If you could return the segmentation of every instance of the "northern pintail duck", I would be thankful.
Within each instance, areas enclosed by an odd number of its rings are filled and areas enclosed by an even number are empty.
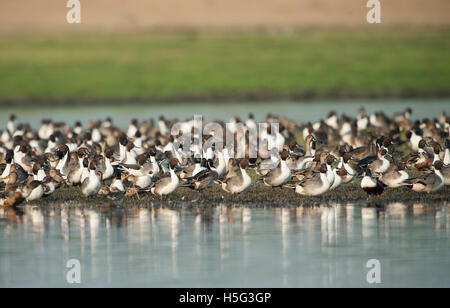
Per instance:
[[[309,196],[317,196],[322,194],[328,191],[331,186],[327,176],[327,168],[325,164],[322,164],[319,169],[319,173],[312,176],[308,178],[305,178],[295,185],[295,192],[302,195]]]
[[[409,155],[405,158],[405,161],[407,166],[420,171],[427,170],[431,167],[433,159],[430,156],[424,149],[426,145],[426,141],[423,139],[419,141],[418,147],[418,151],[417,153],[413,153]]]
[[[89,177],[86,178],[82,183],[81,190],[84,196],[91,196],[96,195],[99,191],[101,187],[102,183],[101,181],[102,177],[102,173],[100,171],[96,171],[96,166],[94,162],[92,161],[89,166]]]
[[[405,181],[409,179],[409,175],[405,170],[406,164],[401,161],[396,164],[395,162],[391,163],[389,169],[384,174],[380,176],[380,180],[390,188],[395,188],[403,186]]]
[[[370,199],[372,195],[376,195],[378,197],[385,191],[386,187],[386,185],[377,178],[372,176],[370,169],[366,169],[363,175],[360,186],[367,194],[369,199]]]
[[[334,190],[341,186],[343,183],[343,178],[348,175],[348,174],[344,166],[339,167],[341,168],[337,168],[333,169],[334,175],[334,181],[330,188],[330,190]]]
[[[189,178],[185,179],[188,181],[186,183],[181,186],[186,187],[187,187],[191,189],[196,190],[199,196],[200,192],[207,188],[212,187],[216,180],[217,180],[218,176],[217,172],[213,169],[213,160],[209,159],[206,164],[206,169]]]
[[[426,192],[428,193],[436,191],[443,187],[445,183],[444,177],[441,171],[443,165],[443,161],[436,161],[433,166],[433,172],[427,173],[415,178],[410,179],[405,181],[410,188],[414,191],[419,192]]]
[[[289,156],[289,153],[287,151],[283,151],[281,155],[281,159],[277,167],[273,169],[265,176],[264,175],[263,181],[265,185],[273,187],[279,187],[291,180],[292,175],[290,170],[288,166],[287,165],[286,160]]]
[[[411,149],[415,152],[418,152],[419,150],[419,142],[423,139],[422,136],[423,133],[422,130],[418,129],[410,129],[406,134],[406,136],[409,140],[409,145]]]
[[[40,199],[44,194],[44,186],[43,186],[41,181],[37,181],[33,180],[28,184],[24,185],[21,190],[24,198],[28,201],[32,201]]]
[[[448,139],[446,139],[444,144],[445,148],[443,161],[445,165],[450,165],[450,140]]]
[[[3,208],[10,208],[15,207],[21,203],[24,199],[21,192],[15,191],[12,195],[8,197],[0,198],[0,207]]]
[[[151,192],[152,194],[160,196],[161,198],[174,192],[178,186],[179,182],[179,179],[174,170],[174,168],[178,165],[178,161],[176,158],[172,158],[169,163],[169,168],[170,176],[161,178],[159,180],[155,181],[152,188],[151,187]]]
[[[239,164],[240,169],[240,173],[237,175],[228,178],[223,182],[220,183],[223,190],[229,193],[234,194],[239,193],[247,189],[251,184],[251,177],[247,174],[246,169],[248,165],[248,160],[246,159],[242,159]]]

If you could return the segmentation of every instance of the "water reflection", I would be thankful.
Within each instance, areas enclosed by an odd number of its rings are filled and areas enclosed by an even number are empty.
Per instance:
[[[60,206],[46,208],[28,207],[22,209],[0,209],[0,286],[23,285],[64,286],[64,263],[71,258],[78,258],[83,266],[83,283],[88,286],[104,285],[119,286],[268,286],[365,286],[365,262],[372,257],[387,260],[387,266],[392,266],[387,274],[393,284],[401,278],[400,285],[420,284],[427,280],[406,276],[395,276],[396,269],[402,272],[414,265],[414,269],[409,275],[421,275],[445,268],[448,275],[450,255],[449,247],[450,217],[449,204],[405,204],[396,202],[381,206],[362,204],[331,204],[319,206],[251,207],[240,204],[196,207],[166,208],[160,206],[113,208],[104,209]],[[448,283],[435,277],[429,281]]]

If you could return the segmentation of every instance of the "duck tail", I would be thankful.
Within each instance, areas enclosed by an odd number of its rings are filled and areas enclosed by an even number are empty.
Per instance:
[[[186,187],[191,189],[195,189],[195,184],[193,183],[191,183],[187,182],[189,183],[185,183],[180,186],[182,187]]]
[[[288,183],[281,186],[284,188],[293,189],[297,188],[295,186],[295,184],[289,183]]]

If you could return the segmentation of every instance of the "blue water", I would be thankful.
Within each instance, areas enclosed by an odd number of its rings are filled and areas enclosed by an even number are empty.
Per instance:
[[[171,119],[176,117],[181,120],[192,119],[193,115],[203,115],[204,121],[227,120],[234,116],[247,117],[250,111],[254,114],[256,120],[263,121],[268,112],[304,122],[316,121],[327,116],[330,109],[334,109],[340,114],[344,113],[352,116],[356,116],[361,106],[365,107],[368,113],[376,111],[383,111],[390,115],[396,112],[402,112],[408,107],[413,108],[413,119],[427,117],[431,118],[438,117],[444,111],[450,112],[450,99],[393,99],[389,100],[351,100],[296,102],[254,102],[250,103],[240,102],[210,103],[183,103],[139,105],[128,104],[123,106],[73,106],[32,108],[34,107],[18,108],[0,108],[0,130],[5,126],[10,114],[15,113],[18,117],[18,122],[30,123],[34,128],[38,127],[42,118],[51,118],[57,121],[65,121],[72,126],[77,121],[81,121],[86,126],[89,120],[103,120],[109,115],[117,126],[125,128],[133,117],[141,120],[156,119],[162,114]]]
[[[91,287],[95,286],[202,287],[450,287],[450,204],[427,205],[418,203],[413,205],[393,203],[381,208],[367,207],[363,204],[329,205],[310,207],[273,208],[269,207],[245,207],[237,204],[214,207],[167,209],[147,205],[125,209],[66,209],[65,204],[46,211],[36,207],[27,207],[22,215],[0,212],[0,287],[24,286]],[[68,284],[66,277],[68,270],[66,264],[69,259],[79,259],[81,284]],[[369,284],[366,278],[368,272],[367,261],[376,258],[380,263],[380,284]]]

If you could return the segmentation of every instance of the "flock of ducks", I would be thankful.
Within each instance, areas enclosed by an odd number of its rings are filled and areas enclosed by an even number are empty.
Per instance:
[[[387,188],[410,187],[413,191],[430,193],[450,184],[450,118],[444,113],[438,118],[412,121],[411,116],[413,110],[409,109],[389,117],[381,111],[367,116],[365,109],[361,108],[356,118],[331,111],[326,118],[314,123],[299,123],[294,120],[267,114],[265,123],[279,123],[279,132],[272,132],[270,126],[267,131],[259,132],[260,139],[256,141],[246,132],[257,127],[252,113],[245,121],[235,117],[227,124],[219,122],[225,132],[231,132],[237,144],[242,140],[246,145],[244,158],[233,158],[236,148],[205,146],[211,135],[203,136],[203,144],[191,146],[189,156],[185,153],[170,132],[174,124],[181,124],[184,132],[193,131],[193,121],[181,122],[177,119],[168,120],[161,116],[156,122],[152,120],[139,122],[134,118],[125,132],[114,126],[110,117],[103,121],[90,122],[85,129],[79,121],[72,127],[65,123],[44,119],[38,130],[33,130],[28,124],[16,123],[16,115],[10,115],[5,131],[0,131],[0,207],[12,207],[24,201],[35,201],[50,195],[59,188],[76,186],[85,197],[100,195],[120,202],[127,196],[151,193],[163,199],[181,186],[195,190],[200,198],[201,192],[215,185],[219,185],[225,193],[239,194],[251,186],[252,178],[248,172],[250,168],[260,177],[256,180],[267,186],[281,188],[275,194],[284,189],[294,189],[297,194],[308,196],[317,196],[362,177],[360,186],[369,196],[380,196]],[[249,142],[264,142],[270,145],[270,150],[259,150],[257,158],[249,156]],[[413,178],[408,170],[415,170]]]

